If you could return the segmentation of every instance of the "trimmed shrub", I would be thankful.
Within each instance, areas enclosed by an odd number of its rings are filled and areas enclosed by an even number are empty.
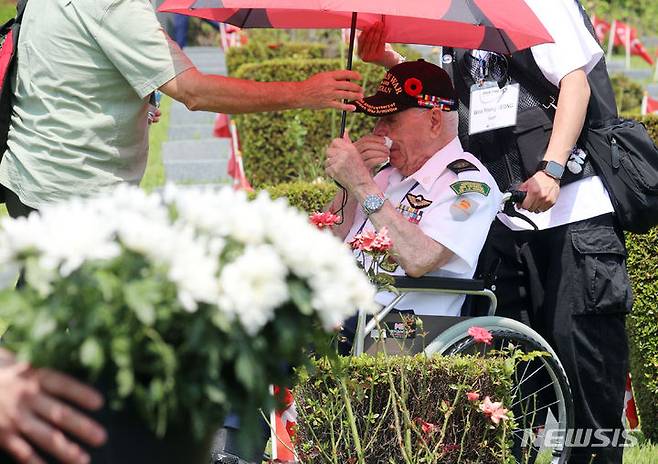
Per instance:
[[[355,443],[347,405],[351,407],[366,463],[404,462],[400,443],[404,442],[413,462],[469,463],[494,464],[512,461],[509,450],[509,429],[505,437],[504,429],[510,425],[503,421],[495,428],[479,409],[476,402],[468,402],[466,392],[474,391],[509,406],[511,383],[502,358],[401,356],[397,357],[380,355],[344,358],[337,371],[324,359],[316,363],[317,369],[311,374],[302,373],[298,385],[294,390],[298,414],[298,423],[296,431],[296,449],[304,462],[323,463],[344,463],[357,462]],[[437,450],[437,454],[428,454],[428,448]]]
[[[611,80],[615,94],[618,110],[620,112],[639,111],[643,95],[643,87],[639,84],[623,74],[615,74],[611,76]]]
[[[229,75],[234,75],[243,64],[259,63],[278,58],[285,58],[297,60],[316,59],[325,57],[326,45],[318,43],[295,43],[274,41],[270,42],[252,41],[246,46],[230,48],[226,54],[226,64]]]
[[[641,421],[642,430],[645,436],[653,441],[658,443],[658,229],[653,229],[648,235],[627,235],[628,257],[628,268],[635,298],[633,311],[627,320],[630,342],[630,355],[635,397]]]
[[[654,228],[648,235],[627,235],[628,257],[628,266],[635,298],[633,311],[627,321],[630,341],[631,359],[631,368],[636,402],[641,419],[641,425],[644,436],[658,444],[658,228]],[[644,123],[654,140],[658,143],[658,116],[650,115],[636,118]]]
[[[324,181],[308,182],[301,181],[281,184],[274,186],[269,186],[265,188],[269,193],[272,198],[286,197],[290,205],[308,213],[322,211],[335,195],[338,189],[334,183]]]
[[[339,111],[331,110],[296,110],[292,111],[257,114],[235,115],[235,120],[241,136],[244,165],[247,176],[254,187],[259,187],[298,180],[313,180],[324,175],[324,149],[339,132],[341,115]],[[341,69],[344,65],[340,60],[334,59],[296,60],[292,59],[280,59],[257,64],[245,64],[236,72],[236,77],[261,81],[300,81],[318,72]],[[384,74],[384,70],[377,66],[356,62],[353,68],[360,72],[364,79],[363,85],[367,92],[374,92]],[[348,126],[352,140],[372,131],[376,119],[359,114],[348,114]]]
[[[632,118],[637,120],[645,124],[650,135],[658,145],[658,115],[646,115],[644,116],[631,116]]]

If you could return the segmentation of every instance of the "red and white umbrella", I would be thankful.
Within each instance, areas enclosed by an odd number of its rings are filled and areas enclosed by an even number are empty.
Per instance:
[[[479,49],[508,54],[536,45],[554,41],[546,29],[523,0],[406,0],[173,0],[167,0],[158,11],[182,14],[227,23],[242,28],[350,28],[352,24],[352,13],[358,13],[356,28],[363,29],[379,21],[386,24],[386,42],[450,46],[456,48]]]
[[[351,28],[347,69],[352,69],[355,29],[364,29],[378,22],[384,22],[386,42],[448,46],[456,48],[479,49],[508,54],[536,45],[554,41],[547,30],[523,0],[417,0],[179,0],[168,0],[159,7],[160,12],[177,13],[227,23],[242,28],[281,28],[285,29],[308,28]],[[343,112],[341,122],[341,138],[344,133],[347,113]]]

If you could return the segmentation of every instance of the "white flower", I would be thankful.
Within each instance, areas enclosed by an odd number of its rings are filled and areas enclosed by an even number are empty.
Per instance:
[[[254,335],[274,317],[274,310],[288,300],[289,296],[286,281],[287,269],[274,249],[268,245],[247,246],[243,254],[223,268],[219,279],[221,295],[220,300],[220,307],[228,314],[238,318],[244,328],[249,334]]]
[[[39,267],[30,273],[34,285],[47,290],[56,278],[65,278],[86,262],[114,259],[127,250],[143,255],[151,265],[163,270],[177,289],[178,299],[185,310],[194,312],[200,303],[214,304],[231,319],[240,323],[250,335],[255,335],[276,316],[276,309],[290,300],[287,279],[293,276],[303,281],[311,291],[311,307],[326,330],[333,330],[359,308],[374,309],[374,289],[356,264],[350,250],[328,231],[319,231],[310,224],[306,215],[290,207],[284,199],[273,200],[264,192],[249,202],[245,193],[229,189],[166,187],[163,196],[149,195],[134,187],[121,186],[109,195],[83,200],[79,199],[42,208],[41,214],[21,219],[3,221],[0,233],[0,265],[7,270],[20,264],[26,255],[37,256]],[[229,247],[238,254],[222,253]],[[219,262],[222,256],[231,262]]]

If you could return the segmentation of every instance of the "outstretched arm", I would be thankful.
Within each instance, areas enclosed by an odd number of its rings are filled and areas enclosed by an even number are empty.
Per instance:
[[[352,105],[344,104],[342,100],[357,100],[363,97],[362,87],[353,82],[362,79],[358,72],[345,70],[319,73],[301,82],[258,82],[215,75],[207,75],[200,72],[195,68],[191,68],[172,79],[160,88],[162,92],[183,103],[191,110],[199,110],[235,114],[240,113],[263,112],[293,109],[318,109],[331,108],[352,111],[356,108]]]

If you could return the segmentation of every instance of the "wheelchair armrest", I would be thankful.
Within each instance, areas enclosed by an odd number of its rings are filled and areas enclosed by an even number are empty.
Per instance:
[[[426,276],[418,278],[414,278],[406,276],[397,276],[393,278],[395,279],[394,286],[398,288],[409,289],[436,289],[462,291],[481,291],[486,289],[485,282],[482,280],[467,279],[444,277]]]

